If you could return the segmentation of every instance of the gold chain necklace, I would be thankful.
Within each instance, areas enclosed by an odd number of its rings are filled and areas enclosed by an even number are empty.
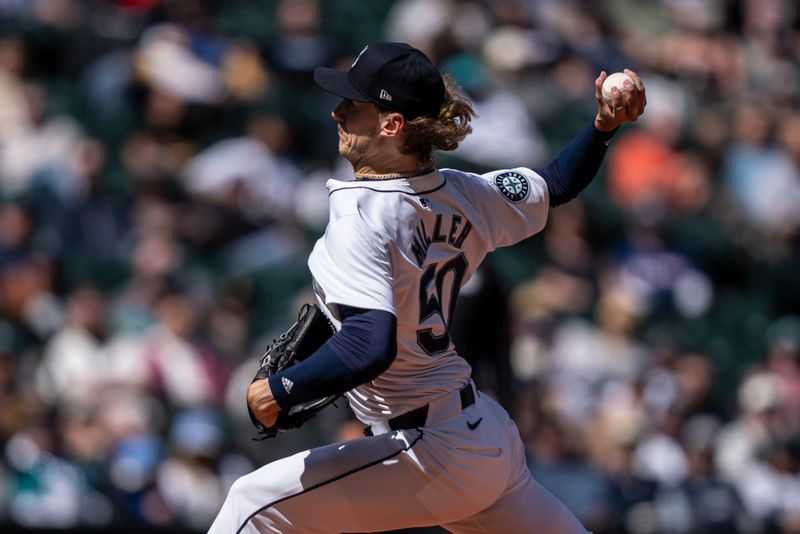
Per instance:
[[[377,174],[355,172],[354,176],[356,180],[386,180],[402,178],[410,178],[427,174],[429,174],[434,169],[427,169],[423,170],[419,170],[406,172],[400,172]]]

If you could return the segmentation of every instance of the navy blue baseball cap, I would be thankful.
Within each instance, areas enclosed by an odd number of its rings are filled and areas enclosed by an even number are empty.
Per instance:
[[[386,42],[368,45],[361,52],[348,71],[319,67],[314,70],[314,80],[323,89],[338,96],[356,101],[373,103],[383,108],[402,113],[406,118],[411,119],[421,116],[436,116],[445,101],[445,89],[443,80],[439,71],[421,51],[405,43],[396,43]]]

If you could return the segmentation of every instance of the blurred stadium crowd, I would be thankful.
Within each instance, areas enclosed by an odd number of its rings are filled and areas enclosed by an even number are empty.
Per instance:
[[[326,178],[349,179],[349,168],[337,157],[332,98],[315,88],[310,73],[318,65],[347,66],[366,43],[382,40],[410,41],[459,81],[476,105],[474,133],[455,154],[440,156],[440,164],[475,171],[544,163],[594,116],[593,79],[600,70],[636,69],[647,85],[648,106],[644,119],[617,134],[600,177],[578,200],[552,211],[546,232],[511,249],[497,251],[465,290],[453,329],[458,348],[472,362],[477,382],[514,412],[536,477],[570,506],[593,532],[800,532],[800,7],[795,0],[403,0],[376,2],[353,0],[1,0],[0,5],[0,528],[76,528],[205,530],[233,480],[265,462],[309,446],[360,435],[360,428],[341,405],[281,439],[253,443],[243,395],[266,343],[286,327],[310,293],[306,257],[327,220]]]

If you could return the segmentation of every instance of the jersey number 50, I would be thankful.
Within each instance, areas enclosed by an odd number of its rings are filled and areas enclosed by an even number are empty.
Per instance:
[[[419,304],[420,302],[419,324],[421,325],[429,318],[434,315],[438,315],[444,327],[443,334],[435,335],[432,328],[426,328],[417,331],[417,343],[427,354],[432,355],[445,351],[450,347],[451,341],[448,329],[450,320],[452,319],[468,263],[464,254],[460,252],[458,256],[440,265],[439,263],[431,264],[424,272],[420,280]],[[449,274],[452,274],[447,314],[443,313],[442,307],[445,282]],[[435,283],[435,293],[429,296],[429,288],[431,283]]]

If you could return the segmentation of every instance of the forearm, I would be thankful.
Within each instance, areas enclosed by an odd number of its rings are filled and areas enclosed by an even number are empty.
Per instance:
[[[617,128],[607,132],[598,130],[594,123],[583,129],[567,146],[563,148],[555,158],[543,168],[533,169],[543,177],[547,184],[550,200],[550,205],[554,207],[565,203],[574,198],[591,183],[600,167],[607,151],[608,142],[615,133]]]
[[[282,409],[327,396],[341,394],[375,378],[390,365],[396,354],[396,318],[391,313],[375,310],[359,310],[344,318],[342,329],[307,359],[269,378],[269,385],[275,400]]]

